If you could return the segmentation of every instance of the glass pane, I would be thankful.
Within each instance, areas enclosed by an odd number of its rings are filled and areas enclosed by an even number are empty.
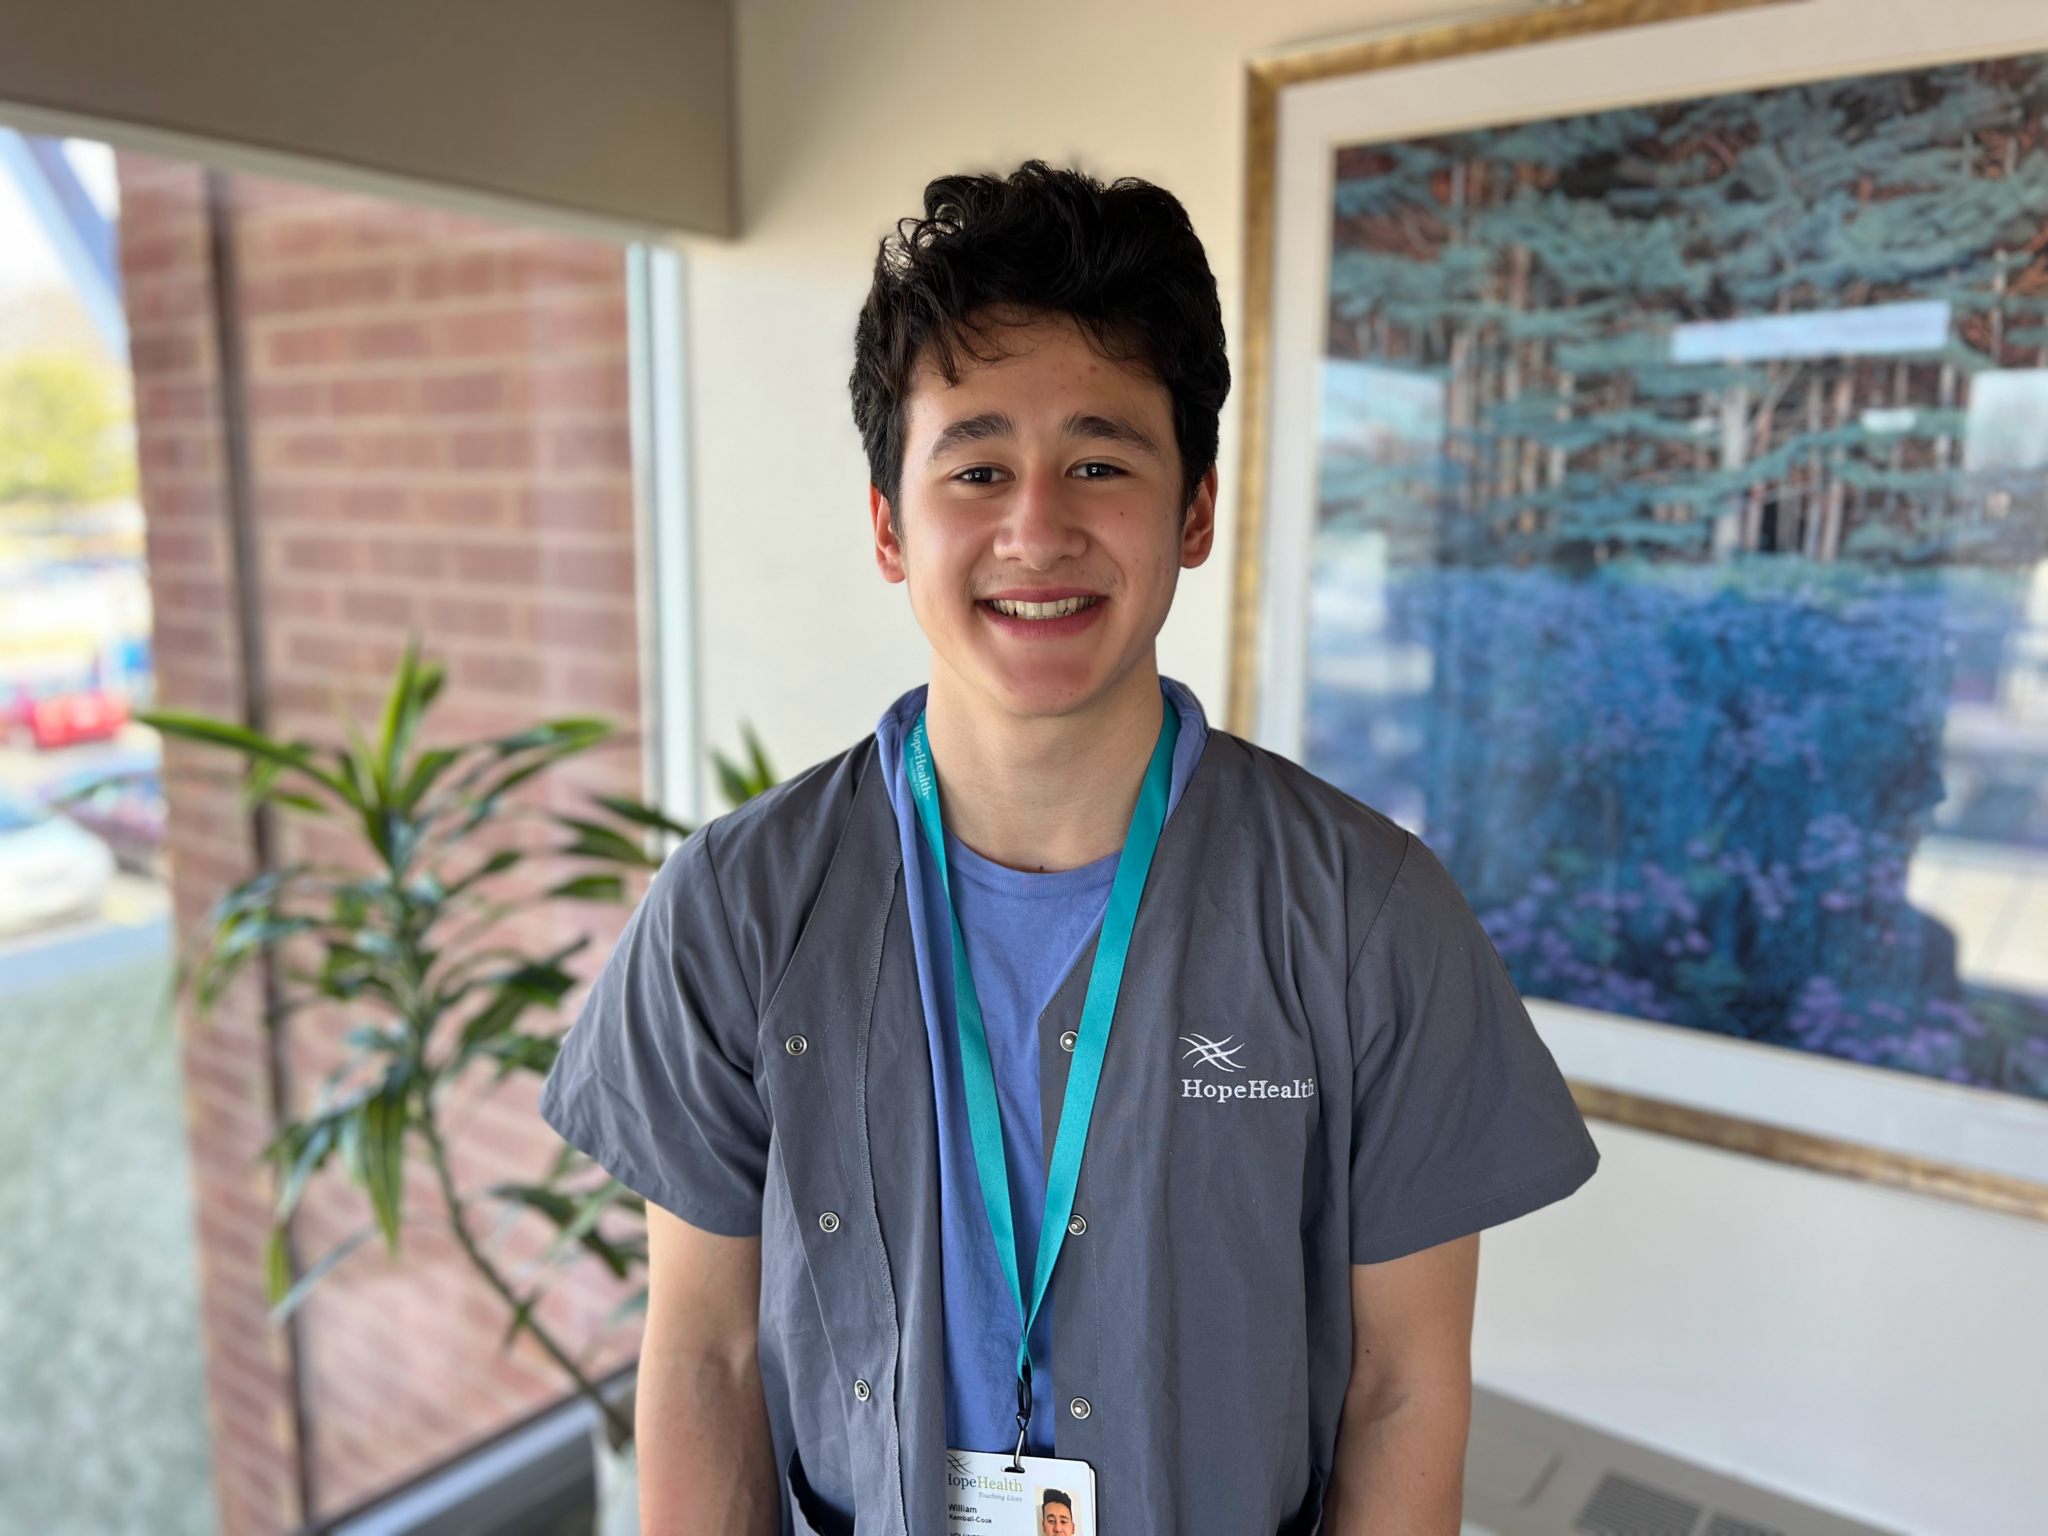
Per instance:
[[[0,127],[0,1012],[8,1058],[0,1098],[0,1536],[65,1529],[195,1536],[214,1528],[191,1190],[177,1044],[161,1010],[170,957],[157,740],[128,717],[150,702],[153,686],[150,596],[137,484],[132,381],[117,245],[119,194],[112,153],[104,145],[22,136]]]
[[[298,1352],[270,1314],[267,1242],[275,1191],[261,1154],[274,1133],[272,1045],[252,986],[174,1029],[164,1007],[173,905],[183,934],[256,865],[250,811],[232,758],[187,741],[160,746],[130,715],[148,705],[244,719],[243,640],[254,641],[270,730],[285,739],[339,743],[345,716],[373,728],[392,670],[410,641],[448,672],[422,738],[434,745],[596,715],[619,727],[606,747],[515,794],[538,837],[544,809],[586,813],[593,794],[642,794],[627,295],[621,246],[384,199],[0,131],[0,1009],[12,1054],[0,1090],[0,1532],[286,1530],[380,1493],[556,1398],[571,1386],[472,1273],[421,1187],[403,1255],[353,1248],[295,1320]],[[478,1210],[471,1224],[527,1286],[557,1265],[544,1221],[517,1218],[484,1191],[545,1176],[561,1147],[533,1110],[537,1079],[478,1072],[454,1097],[456,1179]],[[566,1263],[538,1315],[598,1374],[632,1358],[639,1325],[610,1273]],[[326,1089],[351,1026],[390,1020],[369,1003],[293,1013],[281,1066],[293,1110],[306,1112]],[[491,929],[490,942],[568,954],[583,975],[610,949],[625,908],[567,901]],[[274,826],[277,863],[361,872],[366,843],[354,824],[287,813]],[[364,1221],[359,1193],[323,1174],[294,1222],[301,1269],[345,1244]],[[234,495],[230,428],[247,444],[251,494]]]
[[[345,717],[374,734],[388,683],[409,642],[447,672],[419,739],[438,748],[570,716],[599,716],[620,727],[614,743],[532,783],[526,809],[589,815],[592,793],[642,793],[625,258],[621,245],[312,185],[123,154],[120,163],[145,505],[154,560],[162,692],[168,705],[235,717],[243,709],[234,504],[223,453],[235,389],[223,376],[217,292],[226,287],[242,363],[257,636],[271,733],[285,739],[339,745]],[[304,1405],[314,1510],[327,1515],[375,1495],[569,1391],[572,1384],[526,1333],[507,1344],[508,1316],[442,1226],[422,1160],[401,1255],[365,1245],[330,1270],[297,1318],[301,1374],[296,1390],[265,1300],[262,1247],[207,1240],[207,1294],[216,1422],[238,1453],[219,1466],[224,1525],[270,1529],[298,1523],[293,1413]],[[614,1313],[625,1289],[597,1266],[543,1263],[552,1232],[483,1192],[544,1178],[561,1146],[534,1111],[537,1076],[477,1071],[449,1096],[459,1187],[475,1202],[470,1226],[526,1285],[562,1270],[540,1319],[598,1373],[633,1355],[638,1320]],[[268,1231],[269,1186],[256,1161],[271,1129],[262,1027],[251,1008],[229,1009],[188,1043],[203,1230]],[[224,755],[179,741],[167,752],[174,882],[184,920],[251,868],[247,813]],[[443,922],[434,942],[453,945],[477,927],[525,953],[573,952],[579,976],[594,971],[625,918],[622,906],[562,903],[494,928],[476,913]],[[394,1013],[368,992],[351,1006],[302,1007],[289,1024],[292,1109],[307,1114],[348,1055],[351,1027],[392,1027]],[[286,812],[277,818],[277,862],[359,872],[379,865],[359,821]],[[366,1225],[362,1195],[332,1166],[311,1181],[294,1230],[302,1270],[344,1247]],[[484,860],[473,840],[420,855],[445,887]],[[490,834],[536,846],[553,840],[533,816]]]
[[[2048,226],[2048,158],[2037,117],[2048,61],[2031,58],[1714,98],[1338,152],[1306,748],[1312,766],[1427,837],[1470,898],[1527,994],[2040,1097],[2048,1094]]]

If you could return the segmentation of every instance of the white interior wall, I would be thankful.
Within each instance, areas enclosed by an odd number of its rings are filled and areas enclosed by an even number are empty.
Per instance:
[[[921,679],[925,652],[900,593],[875,576],[867,554],[864,467],[846,402],[851,330],[877,240],[936,173],[1006,167],[1029,155],[1158,180],[1182,196],[1209,247],[1234,335],[1240,311],[1243,65],[1248,54],[1454,5],[1413,0],[1040,0],[1034,5],[742,0],[737,12],[741,239],[691,249],[692,443],[702,594],[703,720],[708,740],[731,749],[750,720],[786,769],[826,756],[866,731],[893,694]],[[1982,1535],[2043,1529],[2048,1490],[2048,1227],[1596,1126],[1607,1163],[1587,1191],[1488,1239],[1476,1350],[1482,1380],[1603,1427],[1903,1531]],[[1222,714],[1237,418],[1225,417],[1223,539],[1212,565],[1189,575],[1162,643],[1162,663]]]

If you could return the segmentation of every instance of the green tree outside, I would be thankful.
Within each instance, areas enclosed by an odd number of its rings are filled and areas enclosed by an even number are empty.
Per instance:
[[[0,504],[31,504],[60,507],[89,505],[131,496],[135,487],[130,411],[119,379],[84,357],[60,352],[27,352],[0,362]]]

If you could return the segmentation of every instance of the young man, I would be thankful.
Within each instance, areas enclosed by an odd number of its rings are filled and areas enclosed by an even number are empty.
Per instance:
[[[1229,385],[1220,308],[1204,254],[1178,201],[1143,182],[1100,183],[1033,162],[1009,177],[945,177],[882,249],[855,341],[854,408],[870,461],[874,556],[932,643],[931,675],[853,749],[698,832],[664,866],[569,1037],[542,1104],[553,1125],[650,1201],[651,1297],[637,1398],[643,1515],[648,1535],[789,1531],[938,1536],[957,1526],[1002,1536],[1011,1515],[970,1504],[1018,1454],[1086,1536],[1309,1533],[1448,1536],[1458,1530],[1478,1231],[1565,1196],[1594,1171],[1594,1148],[1484,933],[1438,864],[1415,838],[1283,759],[1210,729],[1191,694],[1158,676],[1153,649],[1181,571],[1207,559],[1214,535],[1218,416]],[[1019,1480],[1017,1536],[1036,1525],[1028,1480]]]

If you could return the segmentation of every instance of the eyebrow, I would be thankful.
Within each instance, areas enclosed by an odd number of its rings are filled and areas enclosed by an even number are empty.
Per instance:
[[[1061,425],[1061,434],[1065,436],[1121,443],[1156,457],[1163,457],[1160,448],[1150,435],[1131,423],[1118,418],[1086,413],[1078,413],[1067,418]]]
[[[1121,443],[1158,458],[1165,457],[1151,435],[1124,419],[1092,413],[1075,413],[1061,423],[1060,432],[1064,437]],[[966,444],[1015,436],[1015,425],[1011,418],[998,410],[950,422],[936,437],[928,454],[928,462],[935,461],[947,453]]]
[[[928,463],[964,444],[1015,435],[1014,422],[1004,413],[993,411],[951,422],[936,436],[928,455]]]

